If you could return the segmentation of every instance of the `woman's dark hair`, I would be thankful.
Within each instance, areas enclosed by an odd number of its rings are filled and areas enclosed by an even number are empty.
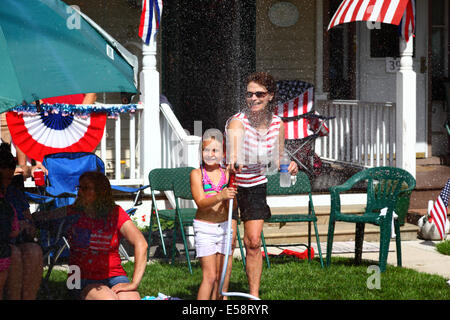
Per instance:
[[[108,216],[112,211],[116,205],[116,204],[113,198],[111,185],[107,177],[101,172],[92,171],[90,172],[85,172],[80,176],[79,181],[80,182],[85,179],[91,181],[94,185],[94,191],[96,194],[96,199],[94,203],[94,207],[97,213],[97,217],[106,220]],[[75,202],[75,206],[82,209],[82,206],[78,197]]]
[[[251,74],[247,77],[246,84],[247,86],[250,82],[254,82],[260,85],[265,87],[269,93],[269,94],[273,94],[273,99],[269,102],[268,107],[269,111],[273,112],[274,108],[275,109],[277,97],[276,98],[277,92],[277,84],[274,78],[269,73],[265,72],[256,72]]]
[[[6,143],[1,143],[0,146],[0,168],[3,169],[15,169],[16,167],[16,161],[14,157],[11,152],[11,148],[10,144]]]

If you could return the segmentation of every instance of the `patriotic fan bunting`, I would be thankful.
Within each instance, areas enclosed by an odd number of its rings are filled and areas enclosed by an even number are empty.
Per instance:
[[[430,212],[430,214],[435,224],[441,238],[444,239],[445,235],[445,229],[447,218],[447,212],[450,190],[450,178],[446,184],[444,188],[440,194],[437,198]]]
[[[105,113],[93,113],[88,116],[81,117],[72,115],[63,115],[60,113],[42,113],[34,115],[28,115],[16,112],[8,112],[6,115],[7,122],[14,144],[30,158],[42,162],[44,155],[61,152],[92,152],[100,142],[103,135],[107,117]]]
[[[414,25],[415,9],[414,0],[344,0],[339,7],[329,23],[328,30],[339,24],[358,21],[367,21],[378,22],[396,25],[400,25],[403,17],[401,34],[407,42],[410,35],[414,33]]]

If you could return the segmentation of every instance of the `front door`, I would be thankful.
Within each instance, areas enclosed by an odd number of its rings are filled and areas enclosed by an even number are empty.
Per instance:
[[[399,61],[399,45],[398,28],[397,26],[379,23],[362,22],[358,24],[358,30],[357,34],[358,40],[358,78],[359,78],[357,91],[360,101],[381,102],[396,102],[396,73],[398,69]],[[428,44],[428,7],[427,0],[416,0],[416,35],[414,39],[414,54],[413,59],[414,63],[413,67],[417,77],[417,85],[416,92],[417,106],[416,115],[417,135],[416,152],[418,157],[429,157],[428,153],[427,116],[428,105],[427,100],[427,61],[428,57],[427,52]]]

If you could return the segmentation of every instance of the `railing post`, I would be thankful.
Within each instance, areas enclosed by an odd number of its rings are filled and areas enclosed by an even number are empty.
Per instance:
[[[186,166],[197,168],[200,166],[200,157],[199,146],[201,141],[201,137],[197,136],[190,135],[185,138],[183,142],[184,148],[184,161],[183,161]]]
[[[413,68],[413,37],[411,37],[407,43],[402,37],[400,40],[400,67],[397,73],[397,79],[396,125],[397,130],[396,133],[396,166],[410,172],[415,178],[416,174],[416,153],[415,149],[416,143],[416,74]]]
[[[156,42],[153,38],[149,45],[143,44],[143,68],[140,74],[140,82],[141,100],[144,104],[140,126],[140,156],[140,160],[141,176],[146,177],[152,169],[161,167],[161,145],[160,112],[160,84],[159,73],[156,67],[156,55],[157,51]]]

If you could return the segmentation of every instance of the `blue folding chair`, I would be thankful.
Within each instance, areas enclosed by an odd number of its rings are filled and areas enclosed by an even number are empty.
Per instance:
[[[62,152],[48,155],[44,157],[43,164],[49,172],[46,178],[46,186],[37,194],[26,192],[27,197],[39,204],[39,210],[49,210],[67,206],[73,204],[77,195],[77,187],[81,175],[86,172],[93,171],[105,173],[105,167],[102,159],[93,153],[87,152]],[[70,225],[76,221],[72,218],[66,217],[66,218],[46,224],[44,229],[41,229],[41,243],[44,253],[44,260],[48,260],[49,268],[44,280],[48,281],[52,269],[59,258],[69,254],[68,250],[69,246],[65,233]],[[129,215],[133,215],[137,209],[136,206],[140,204],[140,199],[141,191],[149,186],[144,186],[137,188],[133,188],[117,186],[111,186],[115,190],[136,194],[134,201],[133,206],[126,211]],[[129,256],[121,244],[119,248],[121,254],[129,261]]]

